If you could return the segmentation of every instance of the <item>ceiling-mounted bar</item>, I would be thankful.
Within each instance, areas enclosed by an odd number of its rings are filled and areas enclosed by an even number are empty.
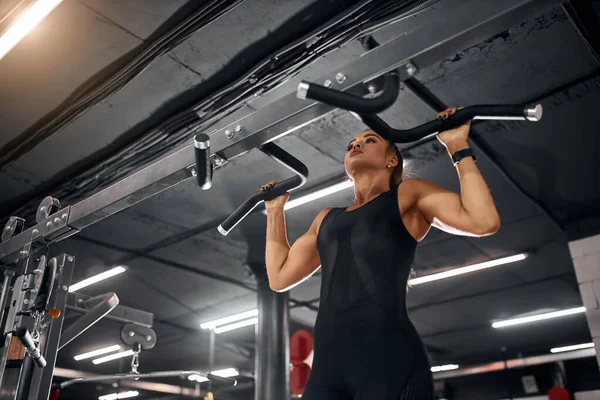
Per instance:
[[[383,44],[339,69],[347,78],[341,83],[335,82],[334,88],[341,91],[353,90],[391,71],[398,69],[402,81],[407,70],[404,66],[410,63],[424,67],[489,38],[544,10],[561,4],[560,0],[505,0],[501,1],[471,0],[459,1],[441,0],[436,5],[421,12],[418,19],[429,22],[427,26],[403,30],[400,36]],[[22,249],[34,240],[57,242],[84,228],[192,177],[196,162],[194,146],[191,142],[188,146],[161,159],[124,179],[73,205],[65,208],[29,229],[12,237],[0,244],[0,263],[11,263],[19,260]],[[317,102],[298,99],[294,88],[288,95],[249,115],[212,133],[210,137],[211,158],[215,163],[216,168],[231,159],[283,136],[322,117],[335,108]],[[317,81],[334,80],[336,73],[326,75]],[[396,24],[412,21],[410,17]],[[235,135],[225,135],[235,130]]]
[[[366,98],[343,92],[324,86],[309,82],[304,80],[298,85],[297,96],[300,99],[305,99],[314,100],[332,106],[361,114],[374,114],[381,113],[394,104],[399,94],[400,88],[400,81],[398,71],[393,71],[384,75],[382,92],[376,97]],[[373,85],[374,91],[377,91]]]

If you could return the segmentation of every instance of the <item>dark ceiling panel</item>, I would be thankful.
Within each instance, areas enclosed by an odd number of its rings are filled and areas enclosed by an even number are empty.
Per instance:
[[[198,83],[199,77],[169,57],[160,57],[125,87],[99,104],[45,141],[43,146],[38,146],[13,164],[17,167],[31,171],[42,180],[48,179],[74,163],[109,145],[133,126],[150,115],[170,97]]]
[[[75,257],[75,263],[72,282],[76,282],[105,271],[113,267],[128,254],[126,253],[94,244],[72,238],[56,244],[51,247],[51,255],[57,255],[64,252]]]
[[[224,238],[215,229],[168,247],[152,252],[152,255],[170,260],[193,267],[195,269],[212,272],[221,275],[225,275],[240,280],[248,279],[243,266],[244,266],[247,256],[246,244],[241,241]]]
[[[201,29],[189,39],[180,45],[172,52],[175,57],[199,73],[202,77],[207,78],[219,70],[232,58],[239,52],[254,42],[269,34],[291,16],[313,2],[308,0],[292,0],[284,1],[262,0],[260,1],[246,1],[211,24]]]
[[[66,1],[61,4],[12,50],[0,62],[0,84],[2,91],[0,98],[0,121],[3,133],[0,140],[2,146],[34,123],[44,115],[53,109],[79,86],[94,74],[139,44],[141,41],[113,25],[109,25],[98,19],[96,14],[85,6],[75,1]]]
[[[430,322],[437,332],[460,330],[466,327],[473,327],[490,325],[495,321],[581,306],[580,294],[573,287],[561,280],[556,280],[539,284],[533,284],[528,287],[519,287],[491,293],[480,299],[464,299],[420,309],[410,313],[420,320]]]
[[[510,174],[516,178],[526,190],[541,201],[558,218],[568,226],[568,222],[582,220],[589,214],[598,215],[600,192],[598,185],[588,184],[596,181],[597,176],[596,172],[600,167],[596,150],[600,145],[600,138],[597,134],[597,106],[600,100],[600,78],[596,77],[546,99],[544,103],[546,116],[541,122],[524,130],[524,127],[515,125],[507,126],[507,132],[502,135],[502,139],[486,134],[485,139],[499,156],[501,163],[505,165]]]
[[[92,238],[101,242],[127,249],[140,250],[155,243],[184,231],[184,228],[173,224],[171,222],[158,219],[155,215],[140,212],[136,207],[132,207],[113,216],[100,221],[93,225],[87,228],[79,235],[84,238]],[[131,256],[125,256],[126,259]]]
[[[433,66],[423,69],[417,76],[428,88],[446,103],[453,106],[483,103],[506,103],[527,101],[548,91],[591,72],[598,66],[560,7],[525,21],[503,33],[459,53],[455,56],[444,60]]]
[[[526,356],[531,355],[548,354],[551,348],[566,345],[589,342],[590,338],[586,320],[584,314],[563,318],[501,329],[488,328],[466,332],[451,333],[428,338],[423,339],[427,345],[448,349],[449,353],[438,360],[442,364],[458,362],[463,367],[481,362],[497,361],[503,359],[502,348],[507,347],[507,356],[511,358],[518,358],[520,353]],[[551,336],[547,332],[552,332]]]
[[[476,263],[485,261],[489,258],[484,254],[474,252],[470,244],[463,237],[454,237],[447,240],[441,241],[428,246],[418,246],[415,258],[415,269],[419,275],[428,274],[428,270],[446,267],[458,266]]]
[[[145,39],[151,34],[175,12],[180,7],[187,2],[184,0],[172,0],[168,1],[160,0],[130,0],[126,1],[114,0],[78,0],[96,12],[101,16],[133,33],[138,37]]]

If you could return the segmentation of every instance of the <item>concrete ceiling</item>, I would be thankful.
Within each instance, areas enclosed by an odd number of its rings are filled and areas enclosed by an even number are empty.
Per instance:
[[[414,77],[442,102],[449,105],[538,101],[545,107],[544,119],[540,123],[490,122],[475,124],[472,135],[487,154],[477,162],[491,189],[504,224],[495,236],[477,239],[457,237],[433,230],[419,246],[414,267],[418,275],[526,251],[531,255],[524,261],[483,272],[414,287],[407,296],[410,316],[431,352],[432,362],[466,364],[499,359],[504,347],[510,356],[545,353],[552,346],[589,341],[589,332],[584,315],[514,329],[493,330],[490,321],[546,310],[562,309],[582,305],[567,245],[568,241],[600,232],[600,186],[595,184],[600,167],[597,110],[600,99],[600,65],[560,6],[544,10],[509,29],[422,69]],[[140,370],[203,369],[208,365],[208,335],[198,327],[201,322],[256,307],[255,282],[245,265],[263,257],[265,220],[260,212],[247,218],[240,228],[223,238],[215,227],[253,191],[267,180],[285,178],[287,174],[256,150],[233,160],[216,175],[213,189],[203,192],[190,180],[114,215],[53,246],[52,251],[76,255],[75,282],[120,263],[129,266],[127,273],[82,290],[87,295],[116,292],[121,304],[154,313],[158,345],[142,355]],[[200,29],[181,44],[159,56],[126,85],[78,115],[21,156],[5,164],[0,174],[0,211],[6,217],[39,200],[119,149],[123,139],[159,121],[166,107],[176,108],[185,96],[223,68],[239,52],[271,32],[313,1],[303,0],[274,1],[245,0]],[[149,41],[152,34],[194,7],[183,1],[66,0],[0,62],[0,155],[34,128],[87,81]],[[303,161],[311,171],[309,187],[343,174],[344,142],[365,127],[347,112],[339,110],[275,142]],[[98,373],[127,371],[127,361],[97,366],[72,360],[74,354],[119,341],[119,324],[103,320],[59,352],[58,367]],[[438,144],[429,141],[408,152],[408,175],[431,180],[449,189],[459,190],[458,178]],[[218,336],[215,365],[253,372],[253,328],[245,328]],[[303,77],[318,77],[360,56],[363,50],[358,43],[350,43],[307,67],[289,83],[255,99],[250,105],[254,110],[267,106]],[[402,90],[396,104],[382,115],[394,127],[409,127],[430,120],[434,113],[409,90]],[[290,242],[301,236],[321,207],[350,203],[350,193],[342,192],[287,212]],[[320,280],[319,274],[291,291],[291,299],[318,303]],[[316,311],[292,305],[291,316],[295,326],[312,327]],[[426,27],[427,20],[409,20],[388,27],[379,33],[379,41],[396,36],[409,24]],[[96,398],[96,385],[64,392],[67,398]]]

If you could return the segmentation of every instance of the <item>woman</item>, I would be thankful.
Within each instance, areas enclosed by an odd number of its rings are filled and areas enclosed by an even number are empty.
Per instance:
[[[474,155],[467,146],[470,122],[454,129],[440,133],[437,137],[453,159],[461,182],[461,194],[453,193],[425,180],[410,179],[399,184],[402,173],[402,159],[397,147],[371,130],[359,134],[349,143],[344,162],[347,173],[354,183],[355,203],[347,208],[328,208],[318,214],[308,231],[290,247],[287,241],[284,212],[289,193],[265,203],[267,214],[266,265],[270,286],[274,291],[286,291],[308,278],[322,265],[323,270],[319,311],[314,330],[314,356],[311,374],[302,398],[309,400],[374,399],[434,400],[432,373],[425,348],[408,317],[405,301],[407,283],[417,243],[425,237],[431,226],[459,235],[480,237],[493,234],[499,229],[500,219],[488,188],[475,164]],[[439,114],[439,118],[446,118],[456,112],[454,108]],[[261,190],[269,190],[275,183],[268,183]]]

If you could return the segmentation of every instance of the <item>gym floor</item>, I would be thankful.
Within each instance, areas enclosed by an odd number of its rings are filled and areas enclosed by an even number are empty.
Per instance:
[[[598,108],[600,101],[600,69],[598,24],[600,2],[573,0],[562,5],[543,7],[513,25],[430,65],[420,67],[403,88],[395,104],[380,116],[394,128],[408,128],[435,118],[435,112],[422,101],[429,96],[448,106],[540,102],[545,113],[540,123],[493,121],[474,124],[471,135],[483,150],[477,163],[494,196],[503,223],[500,232],[487,238],[458,237],[433,229],[418,248],[414,267],[417,277],[518,254],[527,254],[524,260],[469,274],[414,286],[408,294],[409,315],[427,346],[433,366],[458,365],[456,371],[483,364],[550,354],[551,348],[592,342],[586,313],[503,329],[491,327],[497,321],[583,306],[569,243],[600,234],[600,210]],[[116,78],[129,58],[199,6],[183,0],[65,0],[9,53],[0,60],[0,204],[3,220],[14,214],[33,224],[36,205],[48,194],[58,198],[64,206],[85,198],[186,144],[168,139],[170,131],[143,148],[150,132],[169,117],[192,106],[207,89],[205,84],[245,49],[283,25],[285,21],[316,1],[305,0],[220,2],[236,5],[210,19],[176,46],[153,57],[139,73],[117,83]],[[254,324],[216,335],[213,364],[209,363],[210,335],[199,324],[257,308],[256,282],[248,266],[264,262],[265,215],[254,212],[225,238],[216,230],[221,221],[266,181],[288,178],[289,173],[259,151],[251,151],[215,171],[213,188],[204,192],[190,179],[105,219],[52,246],[50,251],[76,255],[74,283],[122,265],[126,271],[77,291],[90,297],[114,291],[121,305],[153,313],[157,345],[139,356],[141,372],[181,369],[208,371],[233,368],[239,373],[239,387],[221,392],[219,399],[252,399],[256,330]],[[346,142],[366,127],[347,111],[336,110],[274,142],[306,164],[311,176],[298,196],[341,179]],[[552,363],[533,367],[473,375],[439,376],[437,387],[440,398],[494,400],[545,395],[552,384]],[[76,361],[73,356],[120,343],[121,324],[104,318],[58,353],[56,380],[74,371],[97,374],[128,372],[130,357],[95,365],[91,359]],[[285,84],[262,93],[233,114],[219,116],[213,129],[227,125],[251,110],[262,109],[289,92],[302,79],[315,79],[338,69],[365,52],[355,40],[317,59]],[[459,191],[459,182],[447,156],[437,141],[426,141],[405,152],[407,176],[430,180],[448,189]],[[320,274],[290,291],[290,332],[313,328],[319,303]],[[290,243],[300,236],[323,207],[349,205],[353,194],[347,189],[286,211]],[[600,390],[597,359],[593,356],[564,362],[572,392]],[[134,389],[103,384],[81,384],[63,390],[60,399],[95,399],[105,394]],[[428,25],[427,19],[407,18],[381,29],[373,35],[380,43]],[[77,103],[78,89],[112,81],[112,88],[75,114],[65,106]],[[184,395],[139,389],[139,399],[180,399]],[[170,379],[160,381],[179,388],[195,389],[190,380]],[[538,392],[527,392],[523,376],[534,376]],[[128,154],[128,164],[120,170],[113,165]],[[67,313],[66,325],[78,316]]]

